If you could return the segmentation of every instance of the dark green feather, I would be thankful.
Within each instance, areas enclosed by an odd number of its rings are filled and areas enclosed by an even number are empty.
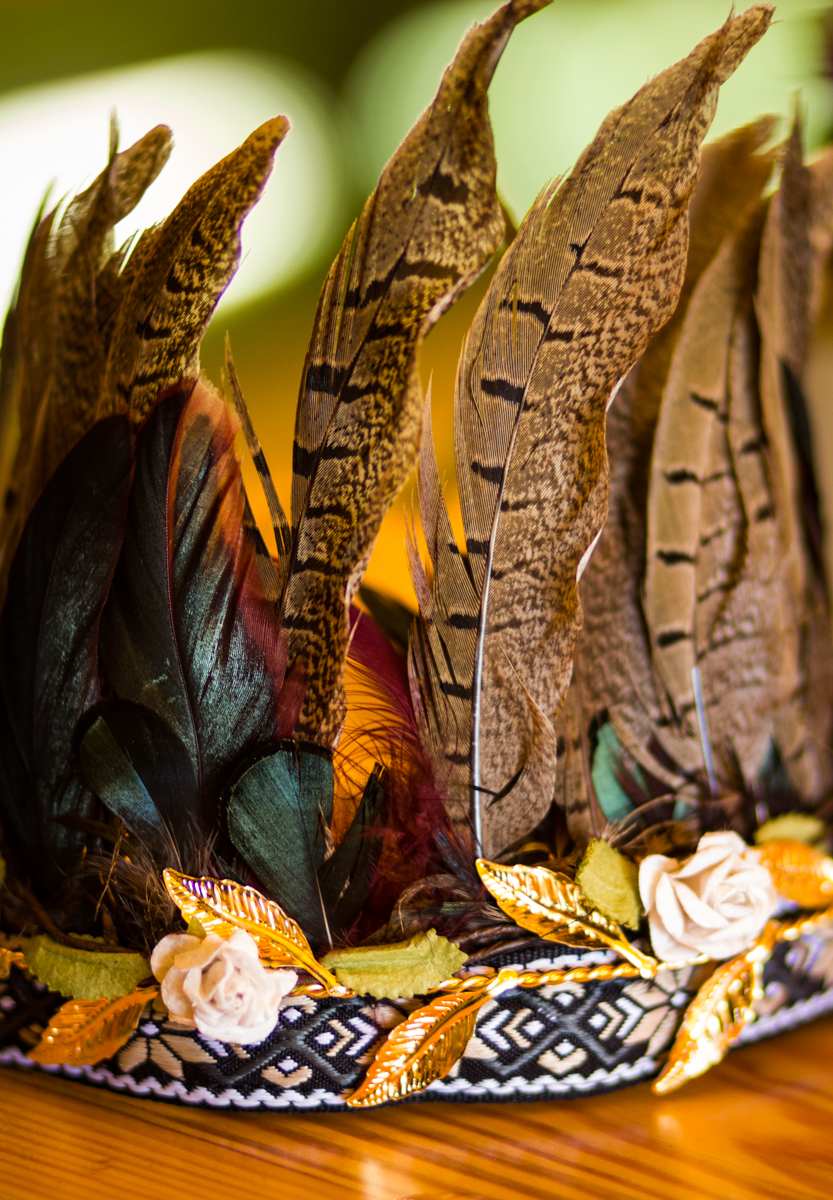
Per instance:
[[[317,877],[326,853],[326,830],[332,821],[334,776],[330,752],[313,742],[282,741],[277,748],[249,765],[229,788],[225,818],[230,839],[266,891],[299,924],[314,945],[322,945],[331,940]]]

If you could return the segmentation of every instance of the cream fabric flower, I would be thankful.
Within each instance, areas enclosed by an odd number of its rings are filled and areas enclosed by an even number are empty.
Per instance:
[[[640,894],[648,916],[653,950],[658,957],[669,962],[691,959],[702,954],[714,960],[727,959],[745,951],[760,933],[776,908],[778,897],[768,870],[759,863],[757,851],[747,846],[740,836],[731,831],[702,835],[695,854],[681,864],[675,859],[659,855],[650,855],[641,863],[639,875]]]
[[[244,930],[236,930],[228,940],[210,932],[204,939],[186,934],[169,934],[156,945],[151,957],[151,969],[161,984],[161,997],[172,1020],[197,1030],[204,1036],[223,1042],[246,1045],[261,1042],[271,1033],[277,1023],[281,1001],[297,983],[295,971],[266,969],[260,961],[256,941]]]

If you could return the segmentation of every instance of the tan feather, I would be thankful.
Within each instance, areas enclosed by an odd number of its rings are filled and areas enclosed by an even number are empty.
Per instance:
[[[129,290],[120,305],[98,405],[98,415],[127,410],[136,425],[145,417],[164,389],[189,377],[199,377],[198,342],[219,299],[238,267],[240,252],[240,228],[244,218],[259,197],[272,166],[274,153],[290,127],[285,117],[277,117],[263,124],[237,149],[199,178],[164,224],[140,237],[128,265]]]
[[[673,357],[657,423],[652,457],[647,515],[645,614],[652,640],[654,660],[684,730],[695,736],[692,670],[699,663],[699,652],[708,642],[725,590],[737,583],[738,553],[744,553],[738,535],[743,514],[733,474],[725,428],[727,420],[729,351],[737,312],[748,290],[755,260],[742,238],[729,238],[701,277],[693,294]]]
[[[761,151],[774,130],[774,119],[767,117],[702,148],[700,175],[690,205],[690,238],[686,272],[677,308],[667,323],[655,334],[641,359],[619,391],[607,417],[607,439],[610,456],[610,494],[608,519],[580,584],[585,623],[575,651],[582,685],[583,727],[608,712],[619,741],[650,774],[674,792],[682,785],[681,777],[663,766],[648,748],[654,739],[687,770],[700,763],[700,744],[681,737],[666,724],[672,715],[657,688],[642,606],[645,553],[645,512],[651,451],[661,395],[666,385],[669,367],[696,285],[724,242],[750,218],[774,164],[774,153]]]
[[[809,304],[809,322],[811,329],[815,328],[822,305],[826,268],[833,245],[833,147],[828,147],[808,165],[810,180],[809,206],[810,210],[809,237],[811,252],[811,288]]]
[[[573,678],[564,703],[554,723],[557,741],[557,755],[554,800],[564,813],[569,834],[578,845],[586,845],[593,837],[599,837],[607,823],[595,796],[590,771],[590,756],[582,690],[578,677],[578,660],[574,663]]]
[[[171,148],[170,130],[160,125],[122,153],[116,154],[116,131],[113,127],[109,165],[86,191],[72,199],[56,227],[57,208],[37,221],[29,241],[17,293],[5,323],[0,368],[0,415],[7,486],[0,532],[0,592],[5,591],[5,574],[22,526],[36,498],[62,458],[97,418],[99,396],[111,343],[113,310],[118,304],[124,251],[114,251],[113,227],[130,212],[165,164]]]
[[[635,408],[641,426],[652,428],[657,419],[661,396],[666,383],[671,360],[694,290],[702,275],[728,237],[744,226],[758,205],[765,185],[772,172],[776,159],[776,151],[763,149],[773,135],[777,123],[775,117],[764,117],[751,124],[735,131],[704,147],[701,154],[701,169],[690,207],[690,238],[685,277],[676,310],[670,319],[653,338],[640,363]]]
[[[231,352],[230,340],[226,335],[225,364],[233,404],[240,420],[246,443],[264,493],[272,522],[277,552],[277,565],[270,554],[255,520],[247,496],[245,502],[244,526],[255,547],[258,569],[266,594],[276,605],[280,603],[291,541],[291,532],[245,401]]]
[[[762,238],[756,308],[761,335],[760,391],[764,431],[769,444],[773,486],[780,538],[780,549],[787,565],[787,576],[797,620],[803,619],[806,603],[806,573],[799,513],[799,484],[782,374],[782,364],[788,365],[797,380],[801,380],[809,333],[809,299],[811,254],[807,227],[810,180],[801,160],[801,131],[797,122],[785,147],[781,184],[771,199]]]
[[[788,697],[777,713],[777,739],[782,758],[799,793],[807,799],[822,797],[833,778],[833,766],[827,744],[831,730],[830,690],[833,685],[833,663],[825,587],[813,555],[819,553],[808,534],[803,490],[804,482],[795,444],[794,390],[801,393],[810,329],[814,260],[810,234],[812,178],[802,163],[800,122],[796,120],[784,150],[781,183],[770,202],[762,239],[755,307],[761,335],[760,394],[763,429],[767,442],[779,541],[779,557],[783,565],[790,636],[785,642],[782,678]]]
[[[729,22],[684,60],[646,85],[629,104],[609,116],[567,180],[542,192],[505,255],[467,338],[458,373],[455,408],[455,450],[471,580],[467,602],[441,617],[435,600],[432,620],[441,639],[451,627],[475,632],[474,649],[453,659],[450,633],[443,666],[435,652],[423,675],[423,704],[437,730],[450,709],[450,741],[444,757],[456,809],[468,785],[475,841],[494,853],[528,830],[546,811],[552,795],[525,789],[523,773],[533,735],[524,688],[542,712],[556,716],[569,683],[573,647],[582,622],[576,578],[604,520],[607,500],[605,412],[613,388],[643,350],[652,332],[671,315],[684,277],[688,203],[696,176],[700,143],[710,123],[718,88],[768,26],[772,9],[759,5]],[[423,526],[440,528],[443,519],[422,507]],[[446,583],[436,562],[434,593]]]
[[[722,432],[728,438],[731,479],[724,485],[734,484],[736,498],[726,523],[736,530],[739,514],[741,520],[734,553],[742,552],[738,579],[722,600],[717,619],[698,645],[698,658],[702,671],[710,728],[719,748],[731,746],[746,779],[753,783],[767,755],[775,730],[775,712],[783,696],[784,656],[796,635],[788,627],[783,579],[778,558],[774,505],[769,484],[763,436],[758,413],[757,384],[758,339],[748,297],[737,314],[729,350],[728,396],[729,400],[728,424]]]
[[[486,96],[488,83],[514,26],[549,0],[511,0],[488,21],[473,28],[444,77],[436,98],[383,172],[380,183],[348,235],[322,291],[306,364],[295,430],[292,501],[293,545],[283,607],[283,621],[289,635],[290,662],[305,659],[309,683],[298,729],[306,735],[330,743],[339,735],[344,719],[343,679],[348,638],[348,613],[384,515],[414,465],[421,429],[422,402],[415,357],[423,335],[482,269],[502,238],[504,222],[495,191],[495,163]]]

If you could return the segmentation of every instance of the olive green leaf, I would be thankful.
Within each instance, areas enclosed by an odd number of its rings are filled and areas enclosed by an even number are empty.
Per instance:
[[[339,982],[362,995],[370,995],[376,998],[407,998],[428,993],[460,969],[468,956],[432,928],[425,932],[419,932],[406,941],[388,945],[359,947],[333,951],[323,958],[321,963],[334,973]]]

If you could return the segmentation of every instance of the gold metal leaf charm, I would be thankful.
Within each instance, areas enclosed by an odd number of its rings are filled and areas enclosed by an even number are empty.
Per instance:
[[[141,988],[130,994],[117,999],[75,1000],[65,1003],[54,1015],[39,1044],[29,1052],[29,1057],[38,1064],[45,1065],[71,1064],[75,1066],[92,1065],[115,1054],[127,1041],[135,1028],[145,1006],[158,996],[158,988]]]
[[[308,942],[298,924],[288,916],[278,904],[268,899],[255,889],[227,880],[190,877],[167,868],[162,875],[169,894],[187,921],[196,918],[206,931],[227,937],[237,928],[245,929],[257,942],[261,959],[267,966],[302,968],[330,990],[339,988],[337,979],[315,959]]]
[[[761,864],[768,869],[779,894],[805,908],[817,908],[833,903],[833,858],[827,857],[811,846],[798,841],[779,840],[765,843],[759,850]]]
[[[415,1012],[393,1030],[370,1066],[363,1082],[347,1100],[350,1107],[372,1107],[423,1090],[436,1080],[444,1077],[461,1057],[474,1031],[478,1011],[489,998],[515,985],[518,977],[515,971],[507,969],[482,986],[441,996]]]
[[[0,947],[0,979],[7,978],[13,965],[26,969],[26,964],[22,952],[10,949],[6,947]]]
[[[755,1019],[754,1002],[762,996],[763,969],[771,954],[779,929],[777,922],[769,922],[760,938],[747,952],[721,965],[702,986],[688,1008],[664,1069],[652,1085],[657,1095],[671,1092],[720,1062],[745,1026]]]
[[[481,879],[500,907],[520,926],[536,933],[539,937],[577,947],[613,949],[638,969],[644,978],[655,976],[659,966],[656,960],[642,953],[628,941],[619,925],[593,909],[579,887],[567,876],[544,867],[507,866],[479,859],[476,864]]]

